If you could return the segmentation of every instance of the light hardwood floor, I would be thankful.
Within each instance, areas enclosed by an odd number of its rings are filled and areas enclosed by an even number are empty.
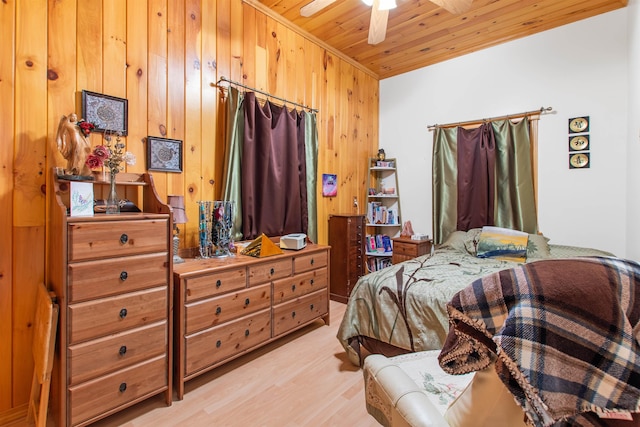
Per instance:
[[[362,370],[349,362],[336,336],[345,308],[344,304],[330,301],[331,324],[326,326],[320,321],[216,369],[197,377],[186,383],[184,400],[175,402],[168,408],[164,403],[164,395],[157,396],[95,423],[95,427],[185,426],[256,427],[320,427],[324,426],[375,427],[379,424],[366,412]]]

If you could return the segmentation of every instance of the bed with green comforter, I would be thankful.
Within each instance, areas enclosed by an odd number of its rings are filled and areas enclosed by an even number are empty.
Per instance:
[[[456,293],[475,280],[493,272],[515,267],[521,263],[493,258],[478,258],[476,254],[481,228],[467,231],[455,231],[431,254],[421,256],[361,277],[352,291],[337,336],[352,363],[361,365],[363,353],[361,347],[372,353],[380,353],[389,356],[410,352],[441,349],[449,329],[446,305]],[[613,256],[609,253],[595,249],[549,244],[543,235],[529,235],[526,262],[533,262],[544,259],[569,258],[583,256]]]

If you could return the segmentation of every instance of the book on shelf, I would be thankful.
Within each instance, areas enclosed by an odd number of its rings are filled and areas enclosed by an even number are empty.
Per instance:
[[[392,261],[391,258],[387,257],[388,258],[369,258],[367,261],[367,267],[370,272],[378,271],[388,267],[392,265]]]
[[[386,235],[383,235],[382,243],[383,243],[384,252],[392,252],[392,245],[390,237]]]
[[[366,242],[366,249],[368,254],[381,254],[391,256],[392,250],[392,240],[388,235],[380,234],[375,235],[367,235],[365,240]]]
[[[392,225],[397,225],[399,219],[397,218],[396,209],[391,209],[385,206],[381,202],[377,202],[368,202],[367,209],[367,221],[369,224]]]

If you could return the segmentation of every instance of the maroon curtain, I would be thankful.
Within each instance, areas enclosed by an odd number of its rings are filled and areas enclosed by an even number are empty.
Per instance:
[[[484,226],[494,224],[495,170],[495,139],[491,123],[484,123],[480,127],[473,129],[458,128],[457,135],[458,188],[457,215],[457,230],[467,230]]]
[[[269,236],[280,236],[284,234],[306,232],[307,219],[306,214],[306,178],[304,136],[304,115],[268,102],[261,106],[253,92],[245,94],[244,103],[245,126],[241,165],[242,171],[242,200],[243,238],[252,240],[263,233]]]

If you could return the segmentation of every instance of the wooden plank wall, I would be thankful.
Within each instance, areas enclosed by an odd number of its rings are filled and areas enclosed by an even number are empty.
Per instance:
[[[197,200],[214,200],[219,193],[222,160],[220,90],[211,84],[224,76],[278,96],[319,109],[319,183],[323,172],[339,175],[338,197],[324,199],[318,187],[319,243],[327,242],[327,218],[330,213],[363,213],[367,158],[378,150],[378,77],[252,3],[236,0],[4,0],[0,3],[0,219],[0,425],[4,415],[24,406],[28,399],[32,369],[30,347],[36,285],[45,279],[46,237],[45,171],[65,163],[55,146],[55,134],[60,116],[80,111],[80,93],[84,89],[128,99],[129,136],[125,138],[127,149],[135,154],[138,162],[127,170],[135,173],[145,171],[145,136],[152,135],[184,140],[184,173],[152,173],[161,198],[173,193],[186,195],[188,221],[181,246],[197,247]],[[94,146],[101,142],[101,134],[91,135]],[[353,198],[357,197],[361,208],[353,208]]]

